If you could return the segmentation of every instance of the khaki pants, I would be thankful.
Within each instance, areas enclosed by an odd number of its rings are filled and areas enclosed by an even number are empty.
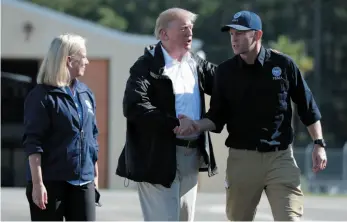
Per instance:
[[[138,192],[142,211],[144,219],[144,221],[194,221],[195,207],[197,193],[197,189],[200,155],[197,149],[182,147],[177,145],[176,149],[177,165],[176,177],[171,187],[167,188],[161,185],[142,182],[138,183]]]
[[[272,152],[262,153],[255,151],[245,150],[241,150],[230,148],[227,162],[226,179],[226,212],[227,216],[230,221],[249,221],[253,220],[263,191],[264,189],[269,201],[273,215],[275,221],[292,221],[299,220],[303,213],[303,194],[300,187],[300,171],[293,156],[293,151],[291,147],[286,150]]]

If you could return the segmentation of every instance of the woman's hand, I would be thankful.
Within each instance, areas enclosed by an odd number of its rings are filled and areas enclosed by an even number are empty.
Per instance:
[[[41,184],[33,184],[33,188],[32,193],[33,202],[42,210],[45,210],[46,208],[46,204],[48,204],[48,198],[47,191],[43,183]]]

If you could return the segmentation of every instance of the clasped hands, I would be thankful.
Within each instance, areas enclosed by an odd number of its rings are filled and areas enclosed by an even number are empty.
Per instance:
[[[180,124],[180,125],[175,127],[173,130],[174,133],[181,136],[187,136],[198,133],[200,130],[200,129],[198,125],[195,121],[184,115],[180,114],[179,113],[178,117]]]

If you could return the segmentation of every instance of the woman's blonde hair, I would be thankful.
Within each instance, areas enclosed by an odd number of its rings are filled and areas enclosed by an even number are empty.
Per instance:
[[[193,24],[196,20],[198,15],[190,11],[180,8],[170,8],[166,10],[162,12],[161,12],[156,21],[156,23],[154,33],[155,36],[159,41],[160,37],[160,32],[163,28],[167,28],[170,22],[180,18],[188,18]]]
[[[43,84],[50,85],[60,87],[67,86],[70,81],[70,75],[69,71],[67,67],[67,62],[68,56],[73,56],[81,50],[81,48],[85,47],[86,40],[82,37],[78,35],[72,34],[64,34],[54,38],[50,45],[50,47],[40,67],[37,77],[37,84]]]

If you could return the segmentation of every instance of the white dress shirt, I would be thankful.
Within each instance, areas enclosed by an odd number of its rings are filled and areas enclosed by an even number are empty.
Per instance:
[[[162,47],[165,63],[165,69],[163,74],[169,77],[172,82],[175,96],[175,100],[176,116],[182,114],[194,120],[199,120],[201,117],[201,101],[199,87],[197,69],[197,65],[195,61],[191,56],[191,55],[188,51],[180,62],[172,58],[164,48]],[[186,136],[188,137],[176,136],[179,138],[183,138],[190,139],[195,138],[199,135]]]

